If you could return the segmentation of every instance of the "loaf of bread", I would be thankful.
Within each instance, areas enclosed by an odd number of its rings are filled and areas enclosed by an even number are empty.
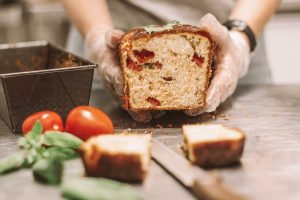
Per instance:
[[[216,124],[198,124],[196,125],[183,125],[184,149],[187,154],[188,159],[193,163],[198,165],[202,167],[217,167],[231,164],[239,160],[243,152],[244,143],[245,139],[245,136],[240,130],[228,128],[222,125]]]
[[[188,25],[181,25],[177,23],[170,23],[164,26],[150,26],[142,28],[136,28],[125,34],[120,43],[119,48],[120,61],[122,69],[124,73],[125,89],[124,87],[125,94],[124,98],[127,108],[131,110],[178,110],[200,108],[205,105],[206,91],[208,87],[211,68],[210,68],[215,47],[215,44],[209,33],[194,26]]]
[[[83,162],[87,176],[105,177],[118,180],[127,181],[142,181],[145,177],[147,173],[149,167],[151,155],[151,136],[148,134],[116,134],[112,135],[101,135],[90,139],[80,147]]]

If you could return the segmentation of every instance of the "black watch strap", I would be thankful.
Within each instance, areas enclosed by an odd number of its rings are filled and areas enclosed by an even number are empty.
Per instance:
[[[222,24],[230,30],[236,30],[245,33],[249,39],[250,43],[250,51],[253,52],[257,44],[255,36],[252,30],[244,21],[240,20],[229,20]]]

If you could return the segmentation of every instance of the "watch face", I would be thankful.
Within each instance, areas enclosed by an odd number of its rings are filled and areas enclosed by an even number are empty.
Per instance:
[[[241,30],[241,31],[245,30],[245,29],[247,26],[248,25],[244,22],[240,20],[237,20],[233,22],[234,25],[236,29]]]

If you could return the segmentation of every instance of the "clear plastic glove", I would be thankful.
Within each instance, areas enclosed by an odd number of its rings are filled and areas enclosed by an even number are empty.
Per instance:
[[[238,79],[242,77],[247,73],[249,65],[250,57],[250,48],[242,34],[242,33],[235,31],[228,31],[226,27],[221,24],[212,14],[208,14],[199,20],[198,27],[206,30],[210,33],[217,43],[217,47],[214,58],[214,64],[213,77],[210,83],[207,94],[206,100],[206,104],[205,108],[201,109],[194,109],[185,111],[186,114],[192,116],[198,115],[204,112],[211,112],[216,110],[216,108],[230,96],[232,95],[236,88],[238,83]]]
[[[105,85],[113,94],[118,100],[123,108],[126,110],[124,99],[122,98],[124,95],[124,78],[122,72],[122,70],[120,66],[116,48],[120,40],[124,33],[123,31],[115,29],[105,26],[99,25],[90,30],[87,34],[85,38],[85,43],[84,45],[86,56],[90,59],[95,62],[99,65],[98,69]],[[166,113],[163,111],[135,111],[127,110],[133,119],[139,122],[148,122],[155,118],[161,117]]]

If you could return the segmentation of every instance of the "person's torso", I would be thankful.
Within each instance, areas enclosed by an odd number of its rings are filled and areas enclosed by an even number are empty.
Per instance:
[[[116,27],[122,29],[126,30],[134,27],[146,25],[151,24],[161,24],[165,23],[169,21],[176,20],[184,24],[189,24],[196,25],[199,19],[207,13],[211,13],[217,17],[221,22],[225,21],[228,17],[229,13],[232,8],[234,4],[234,0],[109,0],[107,2],[111,11],[113,20]]]

